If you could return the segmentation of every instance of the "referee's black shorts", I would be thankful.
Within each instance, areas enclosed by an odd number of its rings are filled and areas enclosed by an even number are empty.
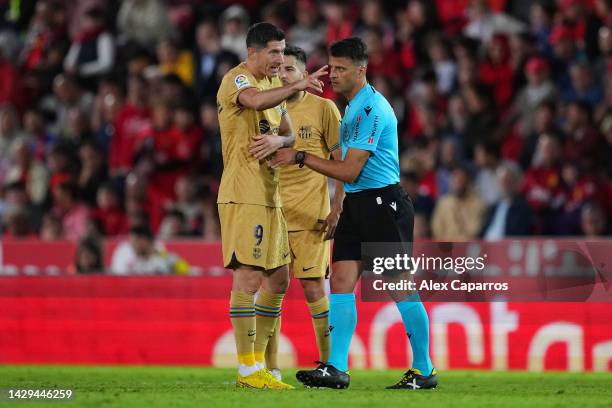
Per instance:
[[[335,232],[333,249],[332,262],[347,260],[361,260],[361,244],[367,242],[380,242],[413,243],[414,210],[412,202],[407,194],[398,183],[381,188],[364,190],[359,192],[346,194],[343,204],[343,209]]]

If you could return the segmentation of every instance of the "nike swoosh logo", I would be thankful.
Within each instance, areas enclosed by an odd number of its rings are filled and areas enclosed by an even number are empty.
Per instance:
[[[284,257],[282,258],[287,258],[285,257],[289,256],[289,252],[288,252],[282,256]]]
[[[304,272],[312,269],[316,267],[314,265],[313,267],[305,268],[303,267],[302,269]]]

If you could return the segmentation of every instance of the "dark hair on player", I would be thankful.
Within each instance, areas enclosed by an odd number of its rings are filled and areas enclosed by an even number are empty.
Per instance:
[[[274,25],[266,22],[261,22],[253,25],[248,29],[246,40],[247,48],[253,47],[260,48],[265,48],[270,41],[281,41],[285,39],[284,32]]]
[[[368,56],[367,52],[367,48],[364,42],[360,38],[354,37],[350,37],[334,42],[329,49],[330,55],[334,57],[343,57],[351,59],[355,65],[367,65]]]
[[[287,56],[291,56],[295,57],[295,59],[305,65],[306,63],[306,59],[307,59],[305,51],[301,48],[293,45],[287,45],[285,49],[284,50],[284,55]]]

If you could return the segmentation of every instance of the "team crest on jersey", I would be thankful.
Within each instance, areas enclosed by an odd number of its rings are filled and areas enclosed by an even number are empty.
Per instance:
[[[312,135],[312,128],[310,125],[306,125],[304,126],[300,126],[300,128],[298,130],[298,136],[302,139],[309,139]]]
[[[247,86],[250,86],[250,83],[246,75],[242,74],[240,74],[236,76],[234,81],[238,89],[241,89]]]
[[[253,249],[253,253],[252,255],[254,259],[259,259],[261,257],[262,253],[261,248],[259,247],[254,247]]]

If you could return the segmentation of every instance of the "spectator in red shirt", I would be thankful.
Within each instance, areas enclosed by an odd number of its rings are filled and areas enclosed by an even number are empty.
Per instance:
[[[24,106],[24,95],[22,87],[22,80],[21,75],[17,67],[8,60],[4,54],[5,52],[1,46],[0,49],[0,105],[10,105],[15,106],[19,111]]]
[[[25,37],[24,46],[20,57],[20,61],[24,68],[28,71],[38,68],[44,58],[45,53],[55,39],[53,29],[53,5],[50,1],[42,0],[36,3],[34,14],[31,19],[29,27]]]
[[[368,75],[373,77],[379,75],[384,76],[391,80],[394,86],[400,86],[399,57],[395,51],[391,49],[385,49],[383,42],[383,33],[380,28],[370,27],[365,30],[363,36],[368,52]]]
[[[128,223],[130,226],[144,222],[148,224],[153,231],[157,231],[164,215],[164,208],[171,203],[156,189],[148,183],[147,179],[142,175],[132,171],[126,178],[125,187],[125,207],[128,218]]]
[[[597,33],[601,25],[601,21],[595,14],[591,7],[587,5],[588,2],[584,0],[558,0],[559,6],[560,16],[564,24],[571,32],[573,37],[580,48],[585,51],[588,57],[592,58],[597,55]]]
[[[327,22],[326,39],[328,45],[338,40],[351,36],[353,31],[353,25],[346,6],[342,1],[336,0],[332,0],[324,3],[323,5],[322,12]]]
[[[554,212],[558,210],[564,202],[564,196],[561,184],[560,163],[563,157],[560,141],[556,136],[550,133],[544,133],[539,138],[533,164],[526,172],[524,183],[521,190],[535,214],[535,230],[536,234],[551,234],[554,230],[554,220],[553,216]]]
[[[510,50],[508,37],[501,34],[495,34],[487,50],[487,56],[484,62],[480,65],[479,72],[479,77],[482,82],[493,89],[495,101],[498,108],[502,114],[509,106],[512,100],[513,94],[513,79],[514,73],[510,58]]]
[[[109,165],[111,177],[125,177],[133,165],[136,143],[138,137],[150,124],[150,111],[148,105],[148,92],[146,80],[142,76],[131,75],[128,80],[128,87],[127,100],[125,104],[120,110],[115,121],[115,132],[110,144],[110,161]]]
[[[108,182],[100,185],[97,194],[97,207],[93,212],[93,218],[103,235],[108,236],[116,236],[128,233],[128,222],[126,213],[121,209],[118,191],[116,189],[113,184]]]
[[[136,149],[138,156],[138,165],[146,168],[150,176],[149,185],[161,193],[166,200],[170,200],[174,199],[174,184],[181,169],[182,164],[178,159],[177,154],[178,134],[176,130],[173,126],[173,111],[167,102],[161,100],[156,102],[152,109],[152,121],[151,126],[144,130],[138,138]]]
[[[151,185],[167,199],[175,199],[175,193],[174,186],[178,178],[196,169],[200,156],[200,146],[202,139],[202,130],[196,125],[194,115],[189,106],[186,102],[181,103],[174,111],[169,104],[161,101],[153,109],[153,126],[145,132],[140,153],[142,157],[152,168]]]
[[[72,182],[76,181],[78,172],[77,171],[78,159],[73,145],[66,142],[61,142],[53,146],[49,152],[47,158],[47,165],[50,171],[50,190],[52,191],[55,187],[64,182]]]
[[[578,235],[580,231],[581,215],[582,209],[586,204],[594,199],[597,193],[595,183],[591,177],[581,174],[579,169],[576,163],[571,161],[564,164],[561,172],[562,182],[562,187],[564,194],[564,203],[557,217],[555,232],[559,235]]]
[[[177,159],[184,162],[187,168],[192,171],[201,159],[201,157],[199,149],[203,139],[203,132],[196,122],[196,118],[192,108],[195,104],[191,103],[187,100],[184,100],[176,106],[173,115],[174,129],[176,133],[177,143],[175,147],[175,154]]]

